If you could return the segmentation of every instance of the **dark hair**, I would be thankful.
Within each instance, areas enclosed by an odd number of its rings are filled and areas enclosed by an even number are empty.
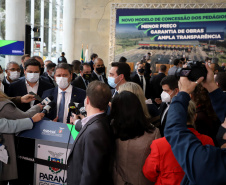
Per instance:
[[[72,61],[73,70],[78,70],[79,71],[80,70],[81,62],[79,60],[76,60]]]
[[[218,72],[217,76],[216,74],[215,82],[217,82],[220,88],[224,91],[226,91],[226,73],[224,72]]]
[[[185,60],[185,58],[181,58],[180,61],[184,62]]]
[[[119,60],[119,62],[124,62],[125,63],[127,61],[127,57],[126,59],[123,55]]]
[[[71,66],[69,64],[65,63],[61,63],[57,65],[55,69],[54,73],[56,73],[56,70],[61,68],[62,69],[68,70],[70,74],[72,73]]]
[[[212,63],[210,64],[214,64],[214,71],[219,70],[220,66],[216,63]]]
[[[55,69],[56,65],[55,63],[50,63],[46,65],[47,69],[48,70],[52,69],[54,67]]]
[[[91,67],[88,63],[84,63],[80,65],[80,71],[83,71],[83,66],[86,66],[91,68]]]
[[[40,71],[41,71],[41,65],[39,61],[38,62],[35,58],[31,58],[27,60],[24,64],[24,69],[26,70],[29,65],[34,66],[38,66]]]
[[[179,60],[181,59],[175,59],[173,63],[176,67],[179,63],[181,61]]]
[[[132,139],[136,137],[139,137],[143,135],[145,131],[148,132],[152,132],[155,128],[151,123],[150,125],[144,114],[142,106],[140,102],[140,101],[136,95],[128,91],[124,91],[119,94],[115,96],[114,96],[111,107],[111,113],[110,115],[112,119],[112,126],[113,126],[116,137],[122,139],[120,140],[125,140]]]
[[[166,72],[167,67],[165,66],[167,65],[162,65],[161,64],[160,69],[162,72]]]
[[[111,91],[108,85],[100,81],[94,81],[90,83],[89,84],[86,91],[86,96],[88,96],[90,100],[90,103],[92,107],[97,108],[101,110],[107,110],[108,103],[110,102],[112,94],[111,95]]]
[[[34,56],[30,58],[33,59],[37,59],[35,58],[42,60],[44,60],[39,56]]]
[[[118,69],[116,71],[117,75],[123,74],[126,81],[130,81],[130,74],[131,70],[129,65],[127,63],[119,62],[115,62],[111,63],[112,68],[113,67],[117,67]]]
[[[173,75],[170,75],[165,77],[161,80],[160,84],[161,86],[164,85],[168,85],[171,90],[175,90],[173,89],[178,88],[178,82],[177,78]]]
[[[63,52],[60,54],[65,55],[65,53]]]
[[[212,60],[212,58],[208,57],[207,58],[206,56],[205,61]]]
[[[21,59],[23,62],[26,57],[30,57],[30,55],[28,54],[24,54],[21,58]]]
[[[92,60],[97,57],[99,56],[95,53],[94,53],[90,56],[91,60]]]

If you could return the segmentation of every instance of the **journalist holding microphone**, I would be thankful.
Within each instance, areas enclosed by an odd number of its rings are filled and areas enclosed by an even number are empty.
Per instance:
[[[17,106],[11,101],[13,101],[18,105],[22,103],[28,103],[34,100],[34,96],[29,94],[22,97],[11,98],[6,95],[1,91],[0,92],[0,118],[4,118],[9,119],[16,120],[19,124],[13,125],[7,125],[5,121],[7,120],[1,120],[0,130],[1,136],[1,144],[4,145],[7,150],[8,156],[9,154],[9,159],[7,164],[3,164],[2,169],[2,171],[0,171],[0,177],[1,175],[0,181],[8,181],[10,180],[17,179],[17,175],[16,156],[15,150],[14,137],[13,133],[28,129],[32,129],[33,124],[31,123],[39,121],[44,117],[44,113],[38,113],[42,110],[43,106],[44,105],[38,104],[34,106],[32,106],[28,111],[24,112],[17,108]],[[23,125],[19,123],[21,122],[20,121],[16,119],[21,119],[24,118],[29,118],[31,119],[25,120]],[[26,126],[25,122],[26,123],[28,123]],[[3,182],[1,183],[4,184]]]

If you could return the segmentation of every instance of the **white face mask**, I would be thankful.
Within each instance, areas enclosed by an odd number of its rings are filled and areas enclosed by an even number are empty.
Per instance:
[[[59,88],[64,89],[66,89],[69,85],[68,78],[66,77],[56,77],[56,82],[59,87]]]
[[[51,74],[51,77],[54,77],[54,70]]]
[[[12,81],[17,80],[20,76],[20,72],[16,71],[11,72],[10,70],[10,76],[9,77]]]
[[[38,81],[39,79],[39,75],[41,74],[37,73],[27,73],[26,76],[26,80],[32,83],[34,83]]]
[[[0,81],[3,81],[4,77],[4,73],[1,73],[0,76]]]
[[[161,98],[162,102],[169,103],[171,101],[171,97],[170,96],[173,92],[170,94],[169,94],[164,91],[161,93]]]

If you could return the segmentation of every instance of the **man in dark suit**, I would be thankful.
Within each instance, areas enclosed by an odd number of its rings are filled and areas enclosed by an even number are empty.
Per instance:
[[[52,110],[46,117],[52,120],[64,123],[68,123],[67,121],[68,115],[68,106],[70,102],[83,103],[86,95],[85,91],[76,87],[71,86],[72,73],[71,68],[69,64],[63,63],[61,63],[56,66],[55,73],[54,77],[58,87],[53,88],[48,90],[43,93],[43,98],[48,97],[52,95],[54,97],[53,101],[58,105],[52,109]]]
[[[110,171],[110,167],[111,155],[113,148],[113,139],[109,121],[105,113],[104,113],[106,109],[111,98],[111,93],[109,87],[105,84],[98,81],[95,81],[90,83],[86,91],[85,108],[87,112],[87,117],[82,119],[81,122],[82,128],[74,141],[73,146],[69,155],[67,165],[67,182],[69,185],[73,185],[77,184],[82,185],[112,185],[112,180]],[[72,120],[71,119],[72,123],[76,120]]]
[[[53,87],[52,84],[48,83],[44,81],[40,78],[40,72],[41,66],[39,62],[35,59],[29,59],[25,62],[24,66],[25,70],[24,71],[25,77],[20,78],[18,81],[12,83],[9,87],[8,92],[8,96],[13,97],[26,95],[28,93],[32,91],[34,93],[40,96],[41,97],[44,91]],[[33,101],[31,102],[18,107],[19,108],[23,111],[27,111],[33,105],[38,103],[38,101]]]
[[[57,85],[54,79],[54,73],[56,65],[55,63],[49,63],[49,65],[48,63],[46,67],[46,71],[42,76],[43,80],[45,80],[49,83],[51,83],[54,87],[57,86]]]
[[[149,81],[145,78],[144,74],[145,70],[145,63],[142,63],[142,62],[138,64],[137,74],[136,74],[133,76],[131,76],[131,81],[138,84],[139,85],[140,85],[143,90],[144,94],[145,94],[146,98],[149,98],[149,91],[150,93],[149,86]]]
[[[105,68],[103,60],[100,58],[96,58],[94,62],[94,66],[93,64],[94,69],[91,75],[91,79],[92,81],[96,80],[101,81],[107,84],[108,83],[107,80],[105,72]]]
[[[12,62],[7,63],[6,69],[6,73],[7,75],[2,82],[4,86],[4,93],[7,94],[8,94],[8,89],[11,83],[12,83],[16,81],[17,81],[20,76],[20,67],[18,63],[12,61]]]
[[[160,84],[161,80],[166,76],[165,74],[167,67],[166,69],[166,65],[161,65],[159,69],[159,73],[151,78],[150,81],[149,86],[150,84],[150,93],[151,99],[156,100],[154,99],[159,98],[160,100],[160,96],[162,92],[162,86]]]
[[[21,59],[20,72],[20,77],[23,77],[24,75],[24,64],[29,58],[30,60],[30,55],[28,54],[26,54],[22,56]]]
[[[168,110],[173,97],[177,95],[179,91],[178,86],[178,81],[174,75],[170,75],[163,78],[160,84],[162,87],[163,92],[162,92],[161,96],[161,100],[162,102],[159,109],[160,111],[160,130],[161,136],[164,136],[164,129],[165,127]]]
[[[88,64],[89,64],[91,68],[91,72],[93,72],[94,68],[93,66],[94,64],[94,60],[99,57],[98,56],[96,53],[94,53],[90,56],[91,60]]]
[[[127,82],[128,81],[130,81],[130,71],[131,71],[130,67],[127,63],[117,62],[113,62],[112,64],[111,62],[111,67],[109,71],[108,82],[108,83],[113,89],[111,90],[112,94],[112,98],[113,97],[118,93],[119,86]]]
[[[72,81],[71,85],[75,87],[82,88],[80,89],[86,90],[86,89],[88,85],[91,81],[91,68],[89,64],[87,63],[83,63],[80,67],[80,75],[82,75],[77,77],[77,79],[76,77],[74,81]]]
[[[44,65],[44,74],[43,72],[42,76],[47,77],[48,76],[47,71],[47,65],[50,63],[54,63],[50,60],[45,60]]]

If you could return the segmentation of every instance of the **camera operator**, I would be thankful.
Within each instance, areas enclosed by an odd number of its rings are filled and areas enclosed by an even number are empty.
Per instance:
[[[217,115],[221,122],[224,122],[226,113],[226,95],[219,89],[214,81],[214,77],[213,73],[207,64],[205,64],[208,72],[205,82],[204,77],[200,77],[196,82],[189,81],[187,77],[181,77],[179,83],[179,89],[180,91],[177,96],[175,96],[171,104],[168,112],[165,130],[164,134],[166,138],[170,145],[175,157],[180,165],[184,169],[185,175],[181,184],[226,184],[226,175],[225,177],[226,169],[226,151],[209,145],[203,146],[196,136],[191,133],[186,127],[186,123],[187,109],[190,98],[189,94],[195,89],[196,85],[202,82],[203,87],[204,87],[208,90],[214,110],[215,110]],[[223,138],[223,134],[226,132],[221,132],[220,138]],[[222,141],[226,143],[226,139]],[[223,127],[219,128],[223,130]]]

